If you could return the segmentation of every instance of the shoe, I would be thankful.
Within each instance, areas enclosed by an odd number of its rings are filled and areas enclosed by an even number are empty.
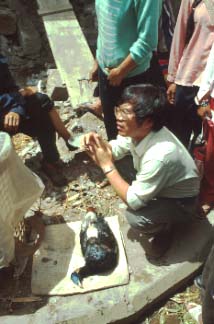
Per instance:
[[[74,137],[70,137],[66,142],[66,145],[69,150],[69,151],[73,151],[79,149],[81,145],[80,142],[80,140],[83,135],[81,134],[82,135],[78,135]]]
[[[158,258],[162,257],[167,251],[170,247],[172,242],[173,234],[172,236],[172,231],[168,230],[167,231],[163,231],[153,236],[148,237],[148,236],[145,235],[143,238],[142,243],[143,246],[147,257]]]
[[[50,163],[43,161],[41,167],[42,171],[47,175],[55,186],[59,187],[66,186],[68,183],[67,179],[63,176],[62,172],[62,168],[60,167],[59,166],[58,162],[54,163]]]

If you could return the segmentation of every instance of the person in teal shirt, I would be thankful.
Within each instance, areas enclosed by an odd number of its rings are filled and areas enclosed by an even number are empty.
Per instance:
[[[158,26],[162,5],[162,0],[96,0],[96,11],[98,23],[98,34],[96,58],[94,66],[91,75],[92,81],[98,79],[99,83],[99,90],[104,116],[104,121],[107,133],[108,139],[112,139],[116,137],[117,133],[116,122],[114,114],[114,108],[117,104],[123,90],[126,86],[134,84],[142,83],[163,84],[163,79],[161,72],[157,63],[151,65],[151,59],[156,60],[153,56],[153,52],[156,50],[158,41]]]

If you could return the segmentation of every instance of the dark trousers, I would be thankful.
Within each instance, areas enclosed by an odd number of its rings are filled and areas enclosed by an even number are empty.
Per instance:
[[[196,220],[197,214],[196,207],[197,209],[197,197],[175,198],[163,198],[159,197],[153,199],[149,201],[147,205],[136,211],[129,208],[126,209],[125,215],[130,225],[134,228],[140,231],[146,235],[155,235],[177,224],[181,223],[185,224],[193,222]]]
[[[118,103],[121,97],[123,91],[126,87],[130,85],[150,83],[156,85],[165,87],[165,82],[156,56],[154,53],[151,63],[151,67],[145,72],[133,77],[127,78],[123,80],[120,86],[110,86],[109,82],[105,73],[99,68],[98,74],[99,86],[99,93],[102,105],[104,116],[104,122],[107,134],[109,140],[116,138],[117,134],[116,119],[114,113],[114,108]]]
[[[41,148],[43,154],[43,158],[46,162],[53,163],[59,160],[59,154],[56,145],[56,136],[54,127],[49,116],[50,107],[47,108],[44,103],[44,97],[40,94],[39,96],[35,95],[30,96],[25,98],[25,103],[26,115],[27,117],[21,119],[20,125],[18,131],[18,132],[23,133],[27,135],[37,139]],[[3,125],[3,119],[0,124]],[[1,126],[1,127],[3,131],[3,126]]]
[[[191,134],[193,131],[195,138],[201,131],[202,123],[201,118],[197,114],[197,107],[194,102],[194,98],[198,91],[198,87],[189,87],[177,85],[176,91],[175,102],[175,106],[171,107],[170,115],[169,128],[187,148],[189,147]]]

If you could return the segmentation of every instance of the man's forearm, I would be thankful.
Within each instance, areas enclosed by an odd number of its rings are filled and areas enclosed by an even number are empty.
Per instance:
[[[131,55],[129,54],[122,62],[118,67],[123,75],[125,76],[137,66],[136,62],[132,59]]]
[[[118,169],[113,169],[112,171],[106,174],[106,176],[112,186],[120,198],[126,203],[127,203],[127,193],[129,186],[129,185],[121,176],[117,170]]]

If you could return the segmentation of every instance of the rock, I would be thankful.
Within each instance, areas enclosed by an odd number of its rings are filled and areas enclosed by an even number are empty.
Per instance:
[[[2,35],[0,35],[0,53],[6,57],[10,56],[9,55],[8,46],[8,41],[6,37]]]
[[[106,138],[106,134],[104,124],[101,120],[89,112],[87,112],[80,118],[74,122],[72,126],[70,126],[73,132],[78,133],[87,133],[91,131],[94,131],[99,133],[102,137]]]
[[[17,20],[18,30],[19,43],[23,49],[24,54],[27,56],[34,56],[40,53],[41,47],[41,37],[34,24],[31,16],[29,16],[28,12],[27,7],[24,6],[20,0],[11,0],[11,8],[15,10],[18,18]]]
[[[68,98],[68,93],[67,89],[65,85],[61,79],[60,75],[57,69],[50,69],[48,72],[48,76],[46,88],[47,93],[51,98],[52,100],[57,101],[66,101]]]
[[[11,35],[15,34],[17,28],[16,21],[16,16],[14,12],[8,8],[0,8],[0,33],[4,35]]]

